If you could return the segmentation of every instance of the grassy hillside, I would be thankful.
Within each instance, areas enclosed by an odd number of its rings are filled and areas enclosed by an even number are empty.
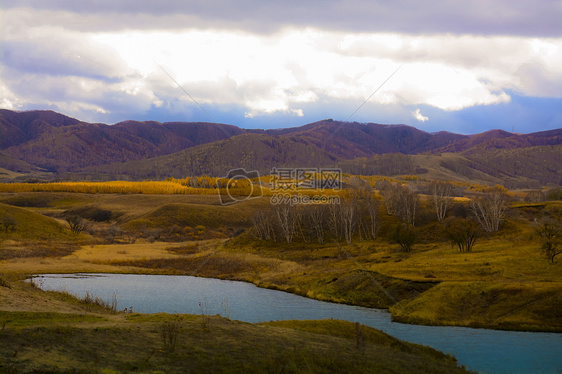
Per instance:
[[[2,204],[0,204],[0,220],[5,217],[9,217],[13,218],[15,225],[12,231],[4,229],[0,233],[0,240],[12,239],[23,240],[76,240],[77,236],[70,233],[70,230],[55,220],[37,213],[24,209]]]
[[[120,318],[118,322],[74,322],[65,315],[56,316],[63,324],[41,322],[40,315],[33,327],[10,327],[23,317],[28,322],[30,315],[0,312],[0,320],[8,321],[0,338],[0,354],[7,358],[0,368],[9,372],[48,372],[115,373],[120,372],[217,373],[254,373],[273,372],[296,373],[362,373],[385,372],[448,373],[468,373],[457,365],[454,359],[430,348],[401,342],[369,327],[359,326],[359,330],[365,337],[358,346],[354,337],[356,328],[353,324],[334,321],[315,321],[313,330],[323,329],[322,333],[306,332],[307,321],[300,321],[284,326],[255,325],[214,317],[210,318],[185,315],[132,315]],[[167,333],[174,339],[172,343],[166,341],[162,336]]]
[[[562,292],[562,262],[559,257],[551,264],[545,257],[535,231],[538,220],[545,217],[560,219],[561,202],[513,203],[499,231],[492,234],[481,234],[471,252],[462,253],[448,242],[426,199],[422,198],[416,222],[416,239],[411,252],[404,252],[393,238],[399,219],[385,213],[384,207],[379,208],[380,224],[376,241],[355,235],[349,246],[342,239],[339,247],[330,233],[326,233],[326,243],[319,244],[304,225],[289,244],[278,236],[278,241],[257,239],[251,222],[254,213],[271,207],[267,197],[252,199],[226,206],[221,205],[217,195],[156,195],[41,193],[6,194],[0,201],[22,207],[0,205],[1,213],[31,223],[4,235],[4,249],[19,250],[21,246],[13,241],[38,240],[72,240],[73,236],[58,222],[37,212],[60,218],[69,212],[89,218],[95,210],[109,211],[107,221],[92,222],[90,243],[79,250],[69,247],[67,252],[47,261],[25,255],[17,261],[2,261],[2,268],[10,272],[53,272],[94,271],[191,274],[195,271],[202,276],[248,281],[256,284],[322,300],[374,307],[392,307],[393,316],[402,321],[433,324],[437,323],[531,330],[562,331],[562,316],[557,309]],[[456,198],[450,221],[470,213],[466,205],[467,198]],[[179,242],[168,247],[159,241]],[[41,228],[40,222],[48,222],[51,226]],[[30,248],[31,253],[43,253],[38,249]]]
[[[24,173],[29,173],[33,171],[34,167],[27,163],[18,159],[9,156],[4,153],[0,152],[0,168],[6,169],[13,172]],[[0,173],[0,177],[2,177],[2,173]],[[9,176],[6,172],[5,175]]]
[[[273,372],[296,373],[340,373],[405,372],[428,373],[468,373],[458,366],[454,358],[428,347],[401,341],[373,328],[349,322],[333,320],[272,322],[256,324],[234,321],[219,316],[175,314],[136,314],[117,312],[107,303],[93,299],[78,299],[65,292],[44,291],[12,278],[1,278],[0,297],[4,302],[0,305],[0,358],[0,372],[27,373],[79,372],[84,373],[157,372],[176,373],[254,373]]]
[[[469,183],[478,183],[488,185],[500,184],[510,188],[537,188],[543,185],[554,184],[558,185],[562,184],[562,171],[556,166],[562,164],[562,145],[516,149],[482,149],[481,151],[468,154],[458,153],[423,154],[414,155],[396,154],[377,155],[367,158],[360,158],[342,161],[337,164],[344,172],[356,175],[382,175],[386,176],[417,175],[424,179],[433,180],[459,181]]]
[[[466,154],[460,153],[419,154],[413,155],[393,153],[348,159],[338,159],[338,152],[329,152],[321,148],[322,142],[305,138],[276,139],[266,135],[246,134],[220,142],[202,145],[169,155],[141,161],[83,169],[89,172],[96,172],[117,175],[127,174],[137,178],[150,178],[159,179],[166,175],[182,178],[188,175],[204,175],[225,176],[229,170],[241,167],[249,171],[257,170],[263,175],[270,174],[272,166],[293,167],[339,167],[345,173],[357,175],[380,175],[384,176],[417,175],[428,180],[446,180],[493,185],[500,184],[512,188],[537,188],[543,185],[553,184],[562,185],[562,173],[557,166],[561,163],[562,145],[551,145],[523,148],[504,149],[488,148]]]
[[[397,304],[390,308],[394,321],[430,325],[455,325],[475,327],[485,327],[493,325],[501,329],[513,329],[558,331],[562,330],[562,313],[558,306],[562,305],[562,292],[560,282],[554,283],[550,282],[520,283],[516,281],[507,283],[502,282],[444,282],[426,292],[414,300]]]
[[[293,137],[287,138],[279,138],[263,134],[243,134],[221,141],[197,146],[169,155],[136,162],[131,162],[123,164],[115,164],[93,168],[85,168],[84,172],[95,172],[115,174],[121,174],[126,173],[134,177],[158,179],[171,176],[178,178],[195,175],[225,176],[230,169],[244,168],[248,171],[257,170],[263,174],[268,174],[273,166],[293,166],[297,167],[310,166],[320,166],[332,164],[335,158],[321,148],[321,144],[307,140]]]
[[[138,228],[142,226],[151,228],[156,227],[169,227],[175,225],[182,227],[201,225],[211,228],[217,228],[221,226],[238,227],[249,227],[252,212],[237,206],[232,207],[228,206],[210,206],[191,204],[166,204],[147,214],[126,224],[126,227],[133,228]]]

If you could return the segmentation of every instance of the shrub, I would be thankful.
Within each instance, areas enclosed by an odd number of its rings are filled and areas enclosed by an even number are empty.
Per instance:
[[[405,252],[410,252],[411,248],[415,241],[415,232],[413,226],[409,224],[400,224],[395,227],[395,230],[393,236],[394,241],[400,245],[401,249]]]
[[[17,222],[15,218],[7,215],[3,217],[2,218],[1,222],[3,227],[6,232],[12,232],[16,230]]]
[[[173,320],[164,322],[161,328],[161,334],[163,342],[164,347],[164,351],[170,353],[174,351],[176,347],[177,341],[178,336],[182,328],[181,324],[183,317],[175,315]]]
[[[82,218],[78,216],[74,215],[66,216],[66,220],[69,224],[72,233],[77,234],[86,229],[86,224]]]
[[[562,229],[560,223],[553,220],[543,220],[539,225],[536,230],[541,239],[542,243],[542,248],[547,258],[553,263],[555,258],[558,254],[562,253],[562,248],[559,247],[561,241],[560,237],[562,233]]]

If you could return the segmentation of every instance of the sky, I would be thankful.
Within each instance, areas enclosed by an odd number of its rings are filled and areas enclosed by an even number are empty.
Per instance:
[[[298,126],[328,118],[344,121],[411,125],[428,132],[447,131],[469,134],[495,129],[524,133],[562,128],[562,1],[558,0],[405,0],[383,1],[290,0],[280,1],[252,0],[170,0],[166,1],[124,0],[77,1],[73,0],[0,0],[0,108],[15,110],[51,109],[84,121],[113,124],[124,120],[195,121],[228,123],[245,128],[281,128]]]

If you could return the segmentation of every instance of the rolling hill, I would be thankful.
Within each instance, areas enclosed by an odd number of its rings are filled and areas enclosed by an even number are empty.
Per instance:
[[[204,123],[170,123],[126,121],[113,125],[85,123],[51,111],[14,112],[7,110],[0,110],[0,150],[11,157],[53,172],[66,172],[89,166],[143,159],[172,153],[196,145],[216,141],[244,131],[234,126]]]
[[[225,176],[229,169],[241,168],[267,173],[274,167],[341,167],[350,173],[391,175],[412,174],[467,180],[477,179],[486,183],[508,183],[512,185],[562,184],[562,129],[526,134],[515,134],[496,129],[472,136],[446,132],[428,133],[410,126],[335,121],[328,119],[298,127],[267,130],[247,130],[231,125],[211,123],[135,121],[125,121],[112,125],[87,123],[50,111],[15,112],[0,109],[0,168],[23,172],[38,168],[58,174],[72,173],[78,178],[107,178],[158,179],[196,175]],[[405,158],[398,155],[432,155],[432,157]]]

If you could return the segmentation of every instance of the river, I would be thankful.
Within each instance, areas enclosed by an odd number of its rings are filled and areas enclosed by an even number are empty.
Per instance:
[[[455,356],[459,363],[472,370],[482,373],[562,373],[562,334],[552,333],[519,332],[455,327],[407,325],[391,321],[389,313],[385,310],[323,302],[280,291],[259,288],[249,283],[188,276],[118,274],[45,274],[34,277],[34,282],[44,290],[67,291],[81,297],[87,292],[111,302],[114,292],[117,297],[119,309],[132,308],[134,312],[153,313],[157,312],[220,315],[236,320],[251,322],[262,322],[275,320],[338,319],[361,323],[376,328],[405,341],[426,345]]]

